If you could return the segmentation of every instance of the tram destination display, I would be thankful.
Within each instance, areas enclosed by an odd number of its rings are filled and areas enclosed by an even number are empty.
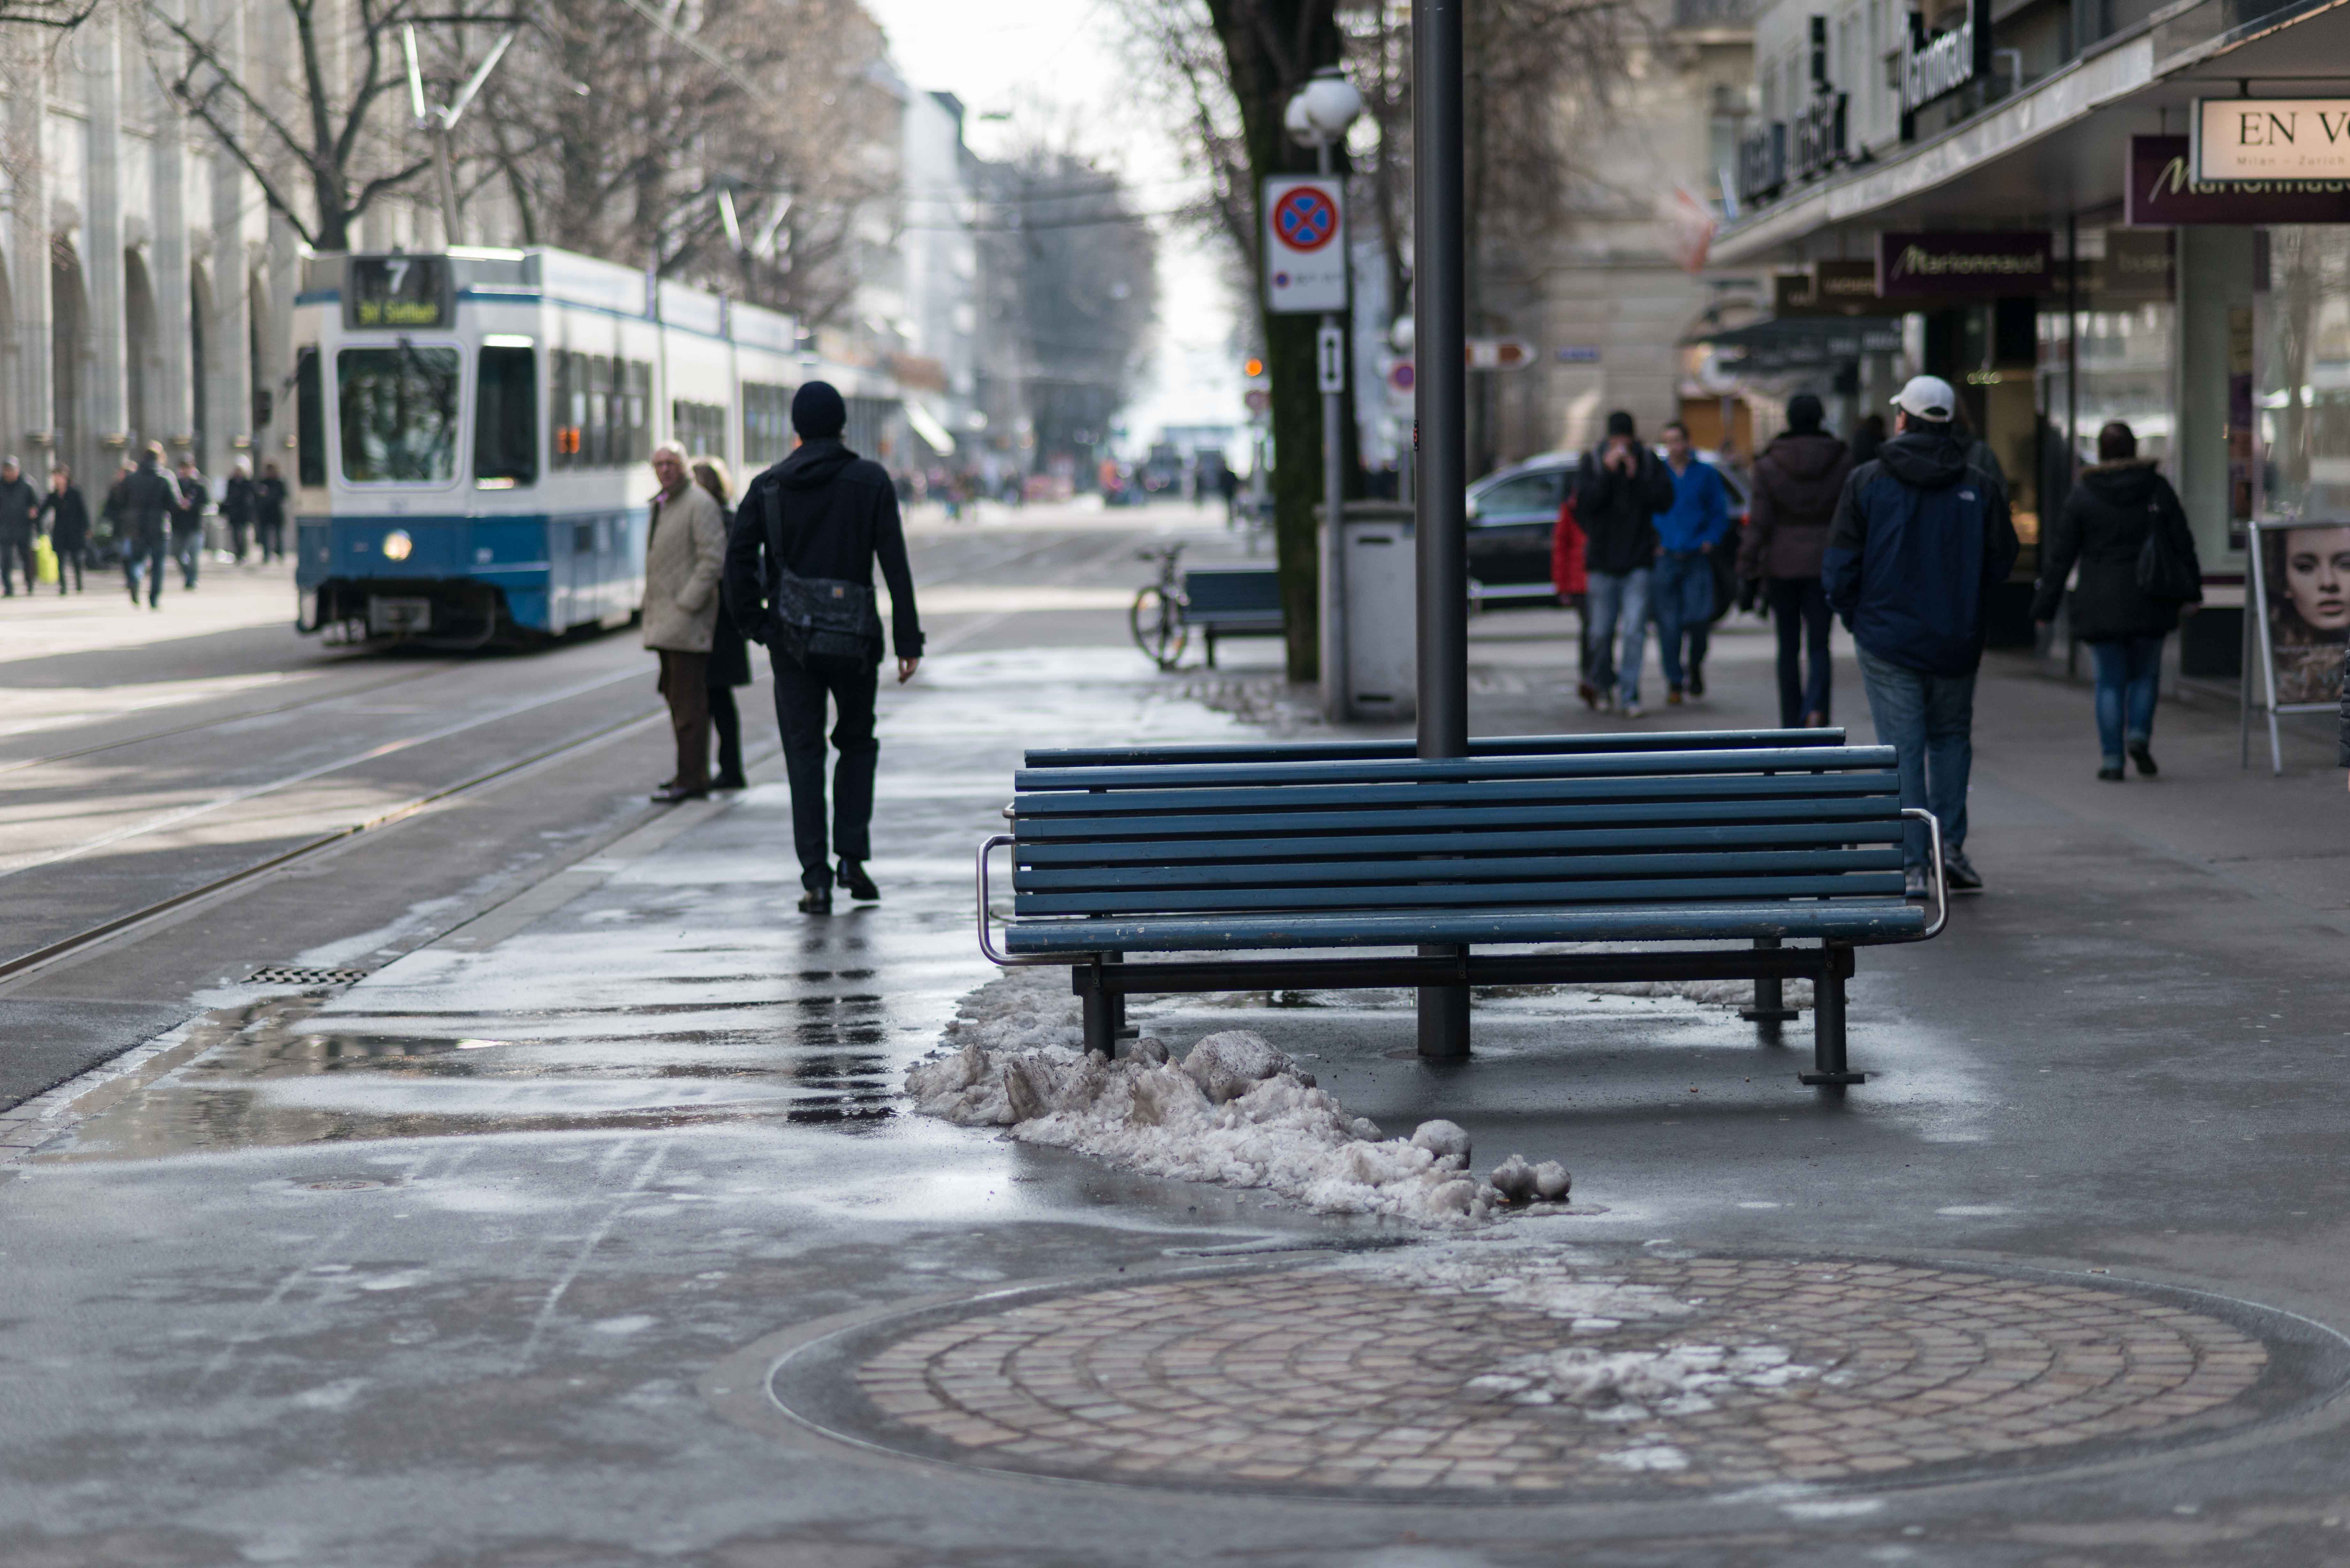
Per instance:
[[[346,328],[356,330],[447,328],[454,320],[454,290],[447,257],[397,255],[352,256],[348,262],[343,294]]]

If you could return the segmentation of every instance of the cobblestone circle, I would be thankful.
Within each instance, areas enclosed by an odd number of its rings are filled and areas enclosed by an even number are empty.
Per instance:
[[[1430,1269],[1350,1262],[1097,1289],[996,1308],[918,1329],[864,1355],[855,1376],[881,1441],[993,1468],[1166,1484],[1237,1484],[1283,1490],[1645,1491],[1860,1480],[1930,1467],[2059,1463],[2079,1446],[2223,1429],[2260,1414],[2243,1397],[2270,1363],[2262,1341],[2232,1324],[2156,1294],[1890,1262],[1639,1257],[1596,1265],[1508,1260]]]

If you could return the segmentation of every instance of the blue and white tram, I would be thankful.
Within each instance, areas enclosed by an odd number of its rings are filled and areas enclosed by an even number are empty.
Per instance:
[[[789,445],[785,412],[803,369],[793,319],[571,253],[452,248],[443,253],[311,257],[295,314],[296,472],[287,477],[297,527],[298,628],[462,648],[624,624],[639,609],[652,447],[666,440],[725,458],[738,472],[779,459]]]

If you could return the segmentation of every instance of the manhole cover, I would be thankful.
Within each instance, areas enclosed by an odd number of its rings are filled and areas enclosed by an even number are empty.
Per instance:
[[[1632,1256],[1595,1264],[1592,1252],[1468,1248],[1009,1296],[870,1323],[802,1348],[775,1368],[770,1392],[798,1417],[857,1441],[990,1468],[1109,1480],[1328,1493],[1629,1494],[1790,1482],[1945,1480],[1956,1473],[2054,1466],[2212,1437],[2304,1407],[2344,1383],[2350,1345],[2308,1322],[2219,1298],[2076,1279],[1883,1262]]]
[[[248,983],[285,984],[310,987],[349,985],[366,978],[372,971],[358,968],[307,968],[278,965],[263,967],[254,971],[248,978]]]

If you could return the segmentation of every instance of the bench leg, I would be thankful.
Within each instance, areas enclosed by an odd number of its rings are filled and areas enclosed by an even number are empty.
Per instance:
[[[1742,1011],[1741,1018],[1765,1026],[1766,1032],[1775,1037],[1777,1024],[1795,1020],[1799,1013],[1784,1004],[1783,978],[1773,976],[1755,980],[1753,1006]],[[1756,938],[1754,944],[1758,950],[1776,950],[1782,946],[1782,939],[1775,937]]]
[[[1417,1052],[1423,1060],[1465,1060],[1471,1054],[1470,987],[1463,985],[1423,985],[1417,990],[1418,1027]],[[1454,944],[1421,945],[1420,955],[1448,958],[1465,958],[1467,948]]]
[[[1845,981],[1853,971],[1853,950],[1848,944],[1830,943],[1824,948],[1822,967],[1815,982],[1814,1027],[1814,1072],[1798,1075],[1800,1082],[1809,1085],[1835,1088],[1866,1082],[1866,1074],[1848,1071],[1846,1058],[1846,1018]]]
[[[1120,999],[1105,985],[1105,966],[1098,960],[1073,971],[1073,981],[1081,997],[1084,1045],[1087,1052],[1098,1051],[1107,1057],[1116,1056],[1117,1018]]]
[[[1204,660],[1206,668],[1215,669],[1215,632],[1207,629],[1204,633]]]

